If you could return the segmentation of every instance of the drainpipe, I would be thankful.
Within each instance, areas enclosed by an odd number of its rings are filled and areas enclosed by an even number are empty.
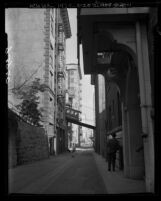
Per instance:
[[[145,80],[144,75],[143,63],[142,52],[141,35],[141,31],[140,24],[139,22],[136,22],[136,36],[137,50],[138,66],[139,77],[140,91],[140,98],[141,106],[140,104],[142,116],[142,128],[143,132],[142,135],[143,137],[147,137],[148,133],[147,118],[146,110],[144,106],[146,105],[146,96],[145,91],[144,78]]]
[[[149,124],[151,123],[148,114],[149,116],[149,110],[151,110],[151,101],[150,94],[151,90],[149,77],[150,77],[149,67],[148,52],[147,46],[146,41],[147,43],[146,36],[147,38],[146,33],[145,27],[140,26],[140,22],[136,22],[136,40],[137,48],[138,68],[139,75],[140,95],[140,100],[141,106],[140,104],[141,109],[142,123],[142,136],[144,144],[144,152],[145,166],[145,170],[146,188],[148,192],[153,192],[154,185],[153,182],[154,177],[153,173],[154,169],[154,162],[153,139],[153,133],[151,129]]]

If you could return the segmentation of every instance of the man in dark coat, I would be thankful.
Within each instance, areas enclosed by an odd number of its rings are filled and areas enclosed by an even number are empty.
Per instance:
[[[115,167],[116,153],[118,149],[119,151],[120,146],[118,140],[114,137],[116,137],[116,135],[114,132],[112,135],[113,138],[108,140],[107,145],[107,154],[108,166],[108,170],[111,171],[111,164],[112,166],[113,171],[115,171]]]

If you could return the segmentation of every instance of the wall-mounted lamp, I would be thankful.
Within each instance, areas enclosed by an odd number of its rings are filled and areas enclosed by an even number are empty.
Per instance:
[[[102,52],[97,52],[97,64],[110,64],[111,62],[111,57],[112,59],[113,52],[110,52],[104,51]]]

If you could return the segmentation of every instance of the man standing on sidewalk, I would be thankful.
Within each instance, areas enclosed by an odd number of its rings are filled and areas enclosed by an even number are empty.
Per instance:
[[[111,171],[111,164],[114,172],[115,171],[115,167],[116,153],[118,149],[119,151],[120,146],[118,140],[114,137],[116,137],[116,135],[114,132],[112,135],[112,139],[109,139],[107,143],[107,155],[108,167],[108,171]]]

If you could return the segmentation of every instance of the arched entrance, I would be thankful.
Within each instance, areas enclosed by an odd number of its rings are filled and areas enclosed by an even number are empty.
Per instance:
[[[141,136],[142,130],[141,110],[140,107],[140,96],[139,85],[138,70],[136,64],[135,58],[135,54],[130,48],[125,45],[115,43],[116,46],[112,49],[115,50],[111,58],[110,66],[111,66],[105,74],[106,80],[113,82],[119,87],[120,91],[122,106],[122,125],[123,141],[124,169],[124,173],[126,177],[137,179],[143,179],[145,175],[143,141]]]
[[[124,144],[124,168],[125,166],[124,172],[126,176],[132,178],[141,179],[144,177],[145,173],[144,161],[143,144],[142,135],[141,137],[142,129],[141,114],[140,103],[140,99],[139,84],[137,68],[134,66],[132,60],[128,59],[129,60],[125,84],[124,95],[122,102],[123,128],[124,138],[123,136]]]

